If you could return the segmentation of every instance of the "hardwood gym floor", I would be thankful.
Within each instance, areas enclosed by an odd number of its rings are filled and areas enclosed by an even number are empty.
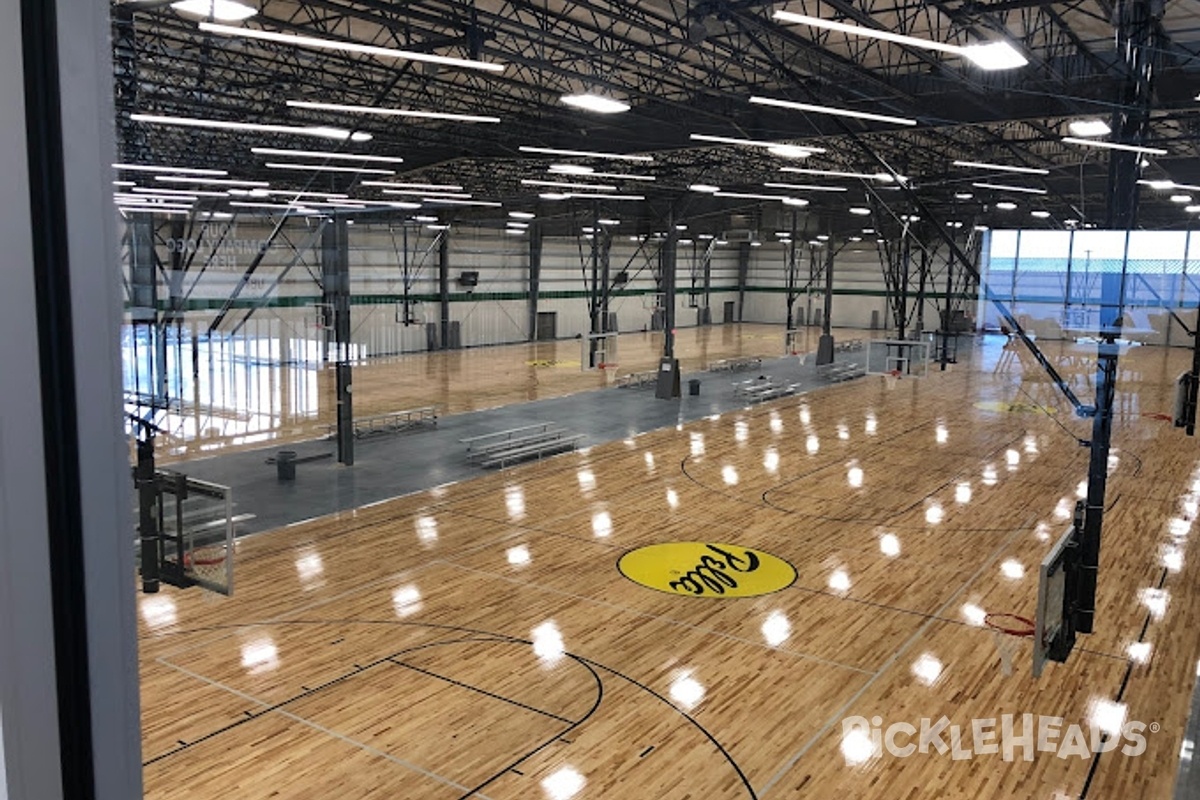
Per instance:
[[[1200,462],[1194,441],[1153,415],[1170,411],[1171,382],[1190,357],[1184,350],[1142,347],[1123,357],[1095,633],[1082,637],[1066,665],[1051,664],[1039,682],[1030,677],[1028,644],[983,627],[982,613],[1034,614],[1038,562],[1063,529],[1088,457],[1060,425],[1085,438],[1089,432],[1020,360],[995,348],[979,350],[973,363],[888,388],[877,376],[264,534],[240,542],[234,599],[170,590],[139,598],[146,797],[159,799],[264,798],[612,798],[623,800],[674,798],[1170,798],[1200,652],[1200,605],[1190,601],[1200,562],[1189,554]],[[933,751],[901,758],[843,732],[843,720],[854,715],[914,725],[944,716],[970,734],[972,719],[1028,714],[1064,717],[1063,728],[1120,713],[1148,725],[1143,755],[1033,753],[1031,762],[987,753],[961,760]],[[638,585],[618,572],[617,559],[631,549],[676,540],[754,548],[795,565],[795,583],[758,597],[677,596]],[[1012,676],[1002,673],[1000,649],[1015,648]]]

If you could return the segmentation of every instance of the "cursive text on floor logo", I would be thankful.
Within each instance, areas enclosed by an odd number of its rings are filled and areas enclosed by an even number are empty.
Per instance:
[[[668,542],[637,548],[626,553],[618,560],[618,569],[626,577],[642,586],[671,594],[694,597],[749,597],[772,593],[791,585],[796,580],[796,571],[790,563],[768,553],[738,545],[700,542]]]

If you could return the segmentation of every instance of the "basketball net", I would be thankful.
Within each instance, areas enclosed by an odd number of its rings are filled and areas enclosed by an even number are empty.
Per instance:
[[[993,638],[1000,656],[1002,676],[1011,677],[1013,673],[1013,657],[1016,653],[1019,643],[1019,638],[998,630],[992,629]]]
[[[884,373],[886,388],[889,390],[894,390],[902,374],[899,370],[891,370],[891,371]]]

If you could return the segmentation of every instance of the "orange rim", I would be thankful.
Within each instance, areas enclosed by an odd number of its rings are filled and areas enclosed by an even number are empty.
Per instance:
[[[987,614],[984,619],[985,625],[1007,635],[1022,637],[1031,637],[1035,635],[1036,626],[1033,621],[1025,617],[1013,614],[1002,613]]]

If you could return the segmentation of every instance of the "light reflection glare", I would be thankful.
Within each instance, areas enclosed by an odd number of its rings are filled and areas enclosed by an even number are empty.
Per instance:
[[[836,592],[845,593],[850,590],[852,583],[848,573],[843,569],[836,569],[830,575],[828,581],[829,588]]]
[[[177,608],[175,602],[171,597],[164,595],[147,595],[139,599],[139,609],[145,625],[152,630],[175,624],[177,620]]]
[[[505,502],[510,520],[515,522],[524,519],[525,515],[525,498],[522,486],[508,486],[505,490]]]
[[[1144,664],[1148,662],[1152,649],[1151,643],[1146,642],[1135,642],[1127,646],[1127,653],[1130,659],[1136,663],[1140,664]]]
[[[1082,499],[1086,498],[1088,489],[1088,482],[1086,479],[1079,482],[1076,488],[1076,496],[1078,499]]]
[[[1191,522],[1185,519],[1179,518],[1172,518],[1169,523],[1169,530],[1172,537],[1179,538],[1185,538],[1190,534],[1191,528]]]
[[[864,430],[867,435],[875,435],[877,431],[877,425],[878,427],[877,419],[874,413],[868,412],[865,423]]]
[[[256,675],[271,671],[278,668],[279,664],[277,647],[271,638],[266,636],[255,639],[242,645],[241,650],[241,665],[251,675]]]
[[[901,551],[900,541],[896,535],[891,533],[885,533],[880,538],[880,552],[890,557],[894,557],[899,555]]]
[[[549,800],[568,800],[580,792],[586,784],[584,777],[573,768],[567,766],[559,769],[541,781],[541,785]]]
[[[435,518],[430,516],[418,516],[415,521],[415,527],[418,539],[422,543],[426,545],[430,545],[436,542],[438,538],[437,522]]]
[[[841,751],[848,766],[855,766],[868,762],[876,753],[876,748],[868,732],[858,727],[853,727],[849,730],[844,732],[841,744]]]
[[[305,591],[319,588],[324,585],[323,577],[323,562],[319,553],[315,549],[307,548],[300,551],[295,561],[295,566],[298,577]]]
[[[839,440],[848,440],[850,436],[848,427],[844,424],[838,424],[837,429],[837,433]]]
[[[972,489],[969,482],[961,482],[956,485],[955,494],[955,501],[960,504],[966,504],[970,502],[972,497]]]
[[[613,529],[611,517],[609,512],[601,510],[594,513],[592,517],[592,529],[595,536],[601,538],[605,538],[611,535]]]
[[[801,405],[799,411],[799,417],[802,424],[806,426],[811,424],[811,416],[810,411],[807,405]]]
[[[692,676],[690,671],[684,671],[672,681],[669,691],[671,698],[687,710],[692,710],[702,701],[705,695],[705,688]]]
[[[749,427],[747,423],[743,421],[737,421],[735,424],[735,441],[739,443],[745,443],[749,436]]]
[[[548,664],[552,665],[560,660],[566,651],[561,633],[553,620],[548,620],[535,628],[531,633],[534,653],[540,659]]]
[[[577,471],[577,479],[582,492],[587,493],[593,491],[596,487],[596,480],[593,472],[588,469],[582,469]]]
[[[690,452],[693,457],[699,457],[705,453],[704,438],[702,433],[696,432],[692,432],[690,435]]]
[[[968,624],[975,626],[984,626],[987,614],[984,609],[972,603],[968,603],[961,606],[961,611]]]
[[[679,504],[679,499],[676,490],[672,489],[666,489],[666,499],[668,504],[671,509],[677,509]]]
[[[928,524],[933,525],[940,524],[944,518],[944,511],[940,504],[932,503],[926,508],[925,515],[925,519]]]
[[[948,441],[948,429],[942,424],[938,424],[935,433],[935,439],[937,444],[946,444]]]
[[[1071,515],[1072,506],[1068,498],[1061,498],[1057,503],[1053,512],[1056,519],[1063,520],[1069,519]]]
[[[814,434],[811,434],[806,437],[806,450],[809,455],[816,455],[819,451],[819,440],[818,436]]]
[[[722,467],[722,478],[725,484],[732,486],[737,484],[739,479],[736,469],[731,465],[726,465]]]
[[[994,465],[989,464],[984,467],[982,474],[982,481],[985,486],[993,486],[997,484],[998,480],[998,474]]]
[[[864,480],[864,474],[862,469],[855,461],[848,465],[847,480],[851,488],[861,488]]]
[[[524,545],[520,545],[507,549],[506,554],[507,561],[510,565],[517,566],[527,565],[531,560],[531,556],[528,547]]]
[[[655,459],[652,452],[646,451],[644,454],[644,459],[648,474],[655,472]]]
[[[1035,436],[1031,435],[1027,435],[1024,439],[1023,445],[1025,453],[1031,455],[1036,455],[1039,451],[1037,440]]]
[[[779,646],[790,637],[791,626],[786,616],[783,612],[777,610],[770,613],[764,621],[761,627],[762,634],[766,642],[773,647]]]
[[[1039,522],[1035,529],[1035,534],[1038,540],[1044,542],[1049,541],[1051,537],[1050,535],[1049,526],[1044,522]]]
[[[393,607],[397,616],[403,618],[419,612],[422,608],[421,593],[415,584],[409,584],[396,588],[392,594]]]
[[[1176,573],[1182,570],[1184,558],[1183,560],[1183,551],[1176,547],[1169,546],[1164,548],[1162,555],[1162,564],[1169,572]]]
[[[764,453],[763,465],[767,472],[771,474],[777,473],[779,467],[780,459],[779,452],[773,447],[769,447]]]
[[[1014,559],[1007,559],[1001,563],[1000,568],[1004,577],[1015,580],[1023,578],[1025,574],[1025,570],[1022,564]]]
[[[930,653],[924,653],[914,662],[911,669],[912,673],[921,683],[931,687],[939,680],[944,668],[942,662]]]
[[[1014,449],[1008,449],[1006,452],[1006,465],[1009,471],[1015,470],[1020,462],[1020,452]]]
[[[772,412],[769,424],[770,429],[772,433],[777,434],[782,433],[784,429],[783,421],[779,416],[777,412]]]
[[[1152,618],[1156,621],[1161,620],[1165,615],[1169,603],[1170,595],[1166,589],[1148,588],[1140,589],[1138,594],[1140,602],[1148,608]]]
[[[1110,736],[1119,736],[1127,715],[1127,705],[1103,698],[1096,697],[1089,700],[1086,718],[1091,725]]]

